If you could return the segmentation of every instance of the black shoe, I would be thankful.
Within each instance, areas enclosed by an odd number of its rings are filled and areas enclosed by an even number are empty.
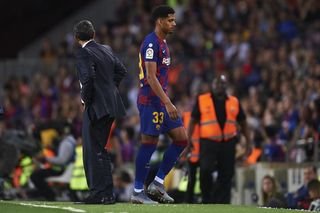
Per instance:
[[[83,201],[79,202],[75,202],[75,204],[101,204],[106,205],[115,204],[115,197],[113,196],[103,196],[105,197],[97,196],[90,196],[86,198]]]
[[[113,204],[115,204],[116,203],[115,198],[114,196],[105,196],[107,197],[103,197],[102,200],[102,204],[108,205]]]

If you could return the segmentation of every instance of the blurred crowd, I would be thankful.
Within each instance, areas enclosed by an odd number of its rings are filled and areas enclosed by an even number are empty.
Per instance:
[[[251,137],[254,147],[261,150],[258,161],[279,162],[289,161],[298,163],[317,160],[319,156],[315,151],[320,129],[320,3],[315,0],[278,0],[274,1],[250,0],[161,0],[145,1],[141,0],[129,1],[122,0],[118,2],[114,21],[108,21],[96,30],[96,40],[111,46],[113,50],[126,65],[129,73],[119,89],[127,109],[127,117],[116,122],[109,145],[114,167],[120,171],[115,172],[117,180],[123,178],[128,182],[129,178],[121,169],[132,168],[139,139],[139,123],[136,105],[136,99],[138,91],[138,53],[143,37],[153,30],[150,20],[150,13],[154,5],[165,3],[175,8],[177,27],[175,33],[169,36],[168,41],[172,63],[169,75],[169,96],[181,112],[191,110],[197,94],[210,90],[213,78],[218,74],[224,74],[229,77],[230,86],[228,93],[237,96],[241,102],[247,117],[247,121],[251,130]],[[4,118],[1,122],[0,137],[4,131],[12,129],[21,130],[31,135],[38,131],[37,140],[43,145],[45,140],[54,136],[40,133],[44,129],[55,128],[55,124],[67,122],[71,123],[71,131],[74,138],[81,144],[81,119],[83,107],[80,102],[79,85],[73,63],[73,53],[74,43],[72,33],[62,36],[59,46],[54,46],[50,40],[44,40],[39,57],[47,66],[58,60],[58,70],[53,74],[38,72],[30,78],[13,76],[5,82],[1,98],[5,109]],[[163,136],[161,143],[164,147],[169,141]]]

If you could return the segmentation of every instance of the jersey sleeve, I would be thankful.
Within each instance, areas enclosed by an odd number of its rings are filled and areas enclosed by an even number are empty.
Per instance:
[[[159,45],[157,41],[153,40],[149,39],[151,40],[145,40],[145,42],[144,42],[141,54],[145,62],[157,62],[158,59]]]

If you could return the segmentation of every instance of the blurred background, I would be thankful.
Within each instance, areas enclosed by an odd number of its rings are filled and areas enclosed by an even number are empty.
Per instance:
[[[256,155],[249,160],[242,157],[242,145],[241,138],[237,150],[237,169],[233,183],[232,204],[264,205],[264,175],[274,177],[278,192],[283,194],[288,203],[296,190],[308,182],[307,171],[311,170],[316,179],[319,166],[320,95],[320,2],[316,0],[276,0],[272,1],[254,0],[118,0],[21,1],[1,1],[0,16],[1,29],[0,74],[0,103],[1,107],[0,136],[0,198],[5,199],[47,199],[37,194],[30,178],[36,169],[55,166],[46,161],[48,157],[57,155],[59,144],[68,136],[75,138],[74,155],[63,164],[60,176],[47,181],[53,189],[55,200],[81,200],[87,191],[82,167],[81,144],[82,106],[80,102],[79,86],[74,65],[72,26],[78,21],[84,19],[91,20],[96,28],[96,41],[109,45],[128,68],[128,75],[121,84],[120,91],[127,110],[127,117],[115,123],[108,147],[112,157],[115,188],[118,201],[128,202],[132,187],[135,154],[139,144],[139,119],[136,103],[138,88],[138,53],[143,37],[153,30],[150,20],[150,12],[155,5],[168,4],[175,9],[177,27],[175,33],[167,38],[172,60],[169,76],[169,95],[181,113],[192,110],[196,94],[210,90],[212,78],[220,74],[225,74],[231,83],[227,93],[238,96],[246,114]],[[187,159],[181,159],[166,180],[166,186],[179,202],[185,202],[187,177]],[[170,142],[166,136],[161,136],[158,148],[152,158],[151,167],[156,169],[165,148]],[[194,203],[201,202],[199,187],[196,183]]]

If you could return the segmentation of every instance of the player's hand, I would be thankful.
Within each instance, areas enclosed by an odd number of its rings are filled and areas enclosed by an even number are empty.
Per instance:
[[[175,106],[170,102],[169,102],[165,104],[165,106],[170,118],[173,120],[179,119],[178,118],[178,112]]]
[[[190,154],[194,148],[193,144],[192,143],[188,143],[188,144],[185,148],[180,155],[180,157],[184,157],[189,158],[190,156]]]
[[[193,151],[194,147],[192,143],[193,142],[189,142],[186,148],[187,155],[188,155]]]

